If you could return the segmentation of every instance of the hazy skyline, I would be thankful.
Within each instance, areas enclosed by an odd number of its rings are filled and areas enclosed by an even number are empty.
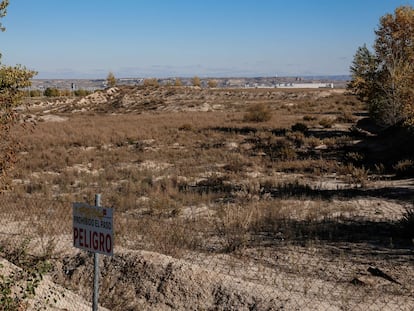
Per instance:
[[[260,1],[246,1],[148,0],[123,0],[119,1],[93,0],[11,0],[7,16],[2,20],[7,32],[0,33],[1,41],[0,51],[3,55],[2,63],[7,65],[22,64],[39,72],[37,78],[104,78],[110,70],[118,77],[137,77],[212,76],[216,77],[233,76],[338,75],[349,74],[349,67],[357,47],[365,44],[372,46],[375,36],[374,32],[382,15],[393,12],[400,5],[414,5],[414,0],[356,0],[338,1],[334,0]]]

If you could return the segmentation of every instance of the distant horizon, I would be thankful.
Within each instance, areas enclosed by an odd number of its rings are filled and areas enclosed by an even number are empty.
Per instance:
[[[276,75],[246,76],[203,76],[199,75],[177,76],[168,76],[164,77],[148,76],[115,76],[116,79],[149,79],[153,78],[162,80],[165,79],[190,79],[196,76],[202,79],[249,79],[272,78],[294,78],[313,79],[332,78],[336,77],[338,80],[342,80],[342,78],[351,78],[350,74],[332,74],[330,75],[288,75],[282,76]],[[51,78],[40,78],[36,76],[31,80],[106,80],[106,77],[101,77],[79,78],[74,77],[70,78],[61,77]]]
[[[267,77],[265,78],[276,77],[313,77],[336,76],[350,76],[350,73],[330,73],[326,74],[322,73],[306,73],[302,74],[288,73],[284,74],[270,73],[255,73],[251,72],[243,74],[243,72],[237,73],[237,72],[225,74],[225,73],[212,74],[202,73],[194,73],[172,74],[165,73],[156,75],[157,74],[130,74],[126,73],[124,74],[110,70],[106,72],[97,74],[91,73],[51,73],[40,72],[34,77],[37,79],[105,79],[110,72],[114,74],[116,78],[155,78],[159,79],[178,78],[191,78],[196,76],[204,79],[207,78],[259,78]]]
[[[182,0],[168,1],[156,0],[148,1],[126,0],[116,3],[111,1],[91,0],[86,1],[76,0],[67,1],[45,0],[12,0],[1,23],[6,27],[6,32],[0,33],[2,61],[6,65],[24,64],[28,69],[37,70],[39,79],[90,79],[105,78],[110,71],[117,77],[139,76],[144,77],[244,77],[271,76],[314,76],[347,75],[357,48],[365,44],[370,48],[375,40],[375,31],[381,17],[402,5],[414,5],[414,0],[350,0],[346,1],[310,0],[283,1],[279,0],[265,0],[258,2],[247,0],[218,0],[202,1]]]

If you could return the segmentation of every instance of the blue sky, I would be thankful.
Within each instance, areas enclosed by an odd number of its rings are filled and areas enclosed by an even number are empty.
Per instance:
[[[393,12],[400,5],[414,5],[414,0],[203,0],[10,0],[8,15],[1,21],[8,30],[0,35],[0,50],[3,55],[2,63],[7,65],[22,64],[39,72],[38,78],[105,78],[110,70],[118,77],[154,77],[197,76],[206,77],[239,76],[276,76],[333,75],[348,74],[350,64],[357,47],[365,43],[371,47],[375,38],[374,32],[382,15]]]

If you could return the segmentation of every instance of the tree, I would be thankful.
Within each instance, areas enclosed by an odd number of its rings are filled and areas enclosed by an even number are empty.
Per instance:
[[[0,19],[6,16],[7,12],[7,10],[6,10],[9,3],[9,0],[4,0],[0,2]],[[0,32],[4,32],[5,30],[5,26],[4,28],[1,22],[0,23]],[[2,54],[0,52],[0,59]]]
[[[107,84],[109,87],[113,87],[116,86],[116,79],[113,73],[111,72],[109,72],[107,76]]]
[[[201,82],[199,77],[198,76],[194,76],[196,77],[193,77],[192,82],[193,86],[198,87],[202,86],[201,85]]]
[[[182,82],[178,77],[177,79],[176,77],[174,86],[178,87],[182,86]]]
[[[20,101],[23,93],[20,89],[29,87],[31,83],[30,79],[36,74],[36,72],[28,70],[24,67],[19,65],[15,66],[5,66],[0,64],[0,190],[5,187],[4,180],[5,174],[15,161],[17,143],[11,136],[11,129],[18,121],[18,116],[15,107],[20,104]],[[9,0],[4,0],[0,2],[0,18],[4,17],[7,13],[6,9],[9,3]],[[0,30],[5,32],[5,29],[0,22]]]
[[[217,81],[213,79],[210,79],[208,82],[208,84],[209,88],[213,88],[217,87]]]
[[[143,85],[146,87],[159,87],[159,83],[157,79],[155,78],[146,78],[145,80],[144,78]]]
[[[352,79],[348,86],[359,98],[367,104],[372,117],[379,123],[386,126],[390,126],[403,122],[411,126],[414,126],[414,90],[412,86],[414,82],[414,9],[409,6],[402,6],[397,8],[393,14],[387,14],[380,18],[379,28],[375,31],[376,37],[373,53],[365,45],[357,50],[350,70],[352,75]]]
[[[352,79],[348,86],[349,89],[353,90],[358,99],[366,103],[367,103],[371,116],[378,121],[382,112],[378,109],[380,105],[379,102],[384,100],[381,97],[381,78],[377,69],[378,67],[378,61],[374,54],[365,45],[358,48],[352,64],[350,68],[352,75]]]

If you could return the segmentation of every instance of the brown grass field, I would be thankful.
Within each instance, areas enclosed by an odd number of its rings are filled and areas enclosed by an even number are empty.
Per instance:
[[[412,136],[399,129],[382,130],[371,123],[362,103],[342,90],[204,89],[185,87],[120,87],[94,93],[84,98],[35,99],[22,112],[31,126],[17,127],[13,133],[20,143],[19,160],[10,175],[11,190],[2,195],[2,256],[19,266],[18,251],[23,249],[33,261],[46,258],[51,265],[48,277],[54,282],[89,301],[91,292],[92,260],[90,256],[73,248],[71,238],[71,202],[93,202],[94,193],[102,193],[102,206],[114,207],[116,240],[115,257],[101,259],[101,304],[111,310],[414,310],[412,205],[414,192]],[[35,297],[31,303],[42,305],[42,297]],[[384,272],[389,278],[374,274],[374,270]]]

